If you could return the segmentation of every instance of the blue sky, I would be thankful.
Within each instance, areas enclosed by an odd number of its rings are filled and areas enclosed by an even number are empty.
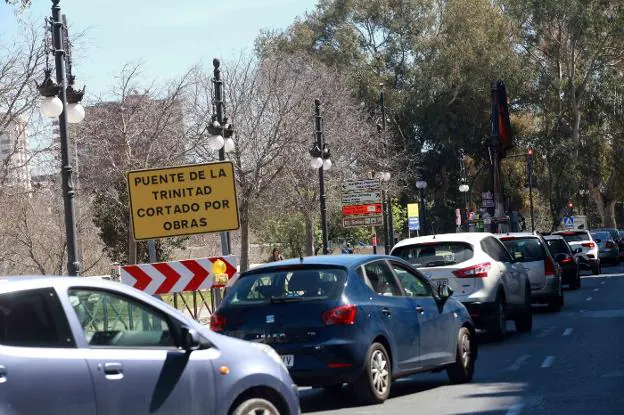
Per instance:
[[[252,51],[255,37],[261,29],[275,29],[286,28],[296,17],[313,10],[317,0],[166,0],[61,0],[62,11],[67,17],[71,32],[86,34],[74,51],[75,55],[74,71],[78,85],[87,84],[89,94],[107,94],[123,64],[140,60],[144,61],[143,74],[148,80],[163,80],[176,77],[195,64],[202,62],[209,64],[214,56],[226,60],[237,56],[244,51]],[[17,20],[12,9],[1,0],[0,5],[0,45],[17,32]],[[22,17],[43,23],[43,17],[50,14],[51,0],[34,0],[31,9]]]

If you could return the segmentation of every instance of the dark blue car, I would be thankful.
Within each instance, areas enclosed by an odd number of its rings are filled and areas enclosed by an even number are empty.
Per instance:
[[[300,386],[339,388],[345,383],[351,385],[359,401],[363,403],[381,403],[389,396],[392,379],[420,372],[446,370],[451,381],[457,383],[470,381],[473,375],[477,353],[473,322],[464,306],[452,298],[452,290],[446,284],[435,290],[421,274],[408,263],[397,257],[373,255],[344,255],[311,257],[276,262],[258,267],[241,274],[211,319],[211,329],[233,337],[269,344],[280,354],[295,382]]]

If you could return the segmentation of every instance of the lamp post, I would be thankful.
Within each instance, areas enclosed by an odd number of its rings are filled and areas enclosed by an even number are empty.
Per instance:
[[[41,85],[36,85],[43,98],[40,108],[42,115],[48,118],[58,118],[60,139],[62,188],[64,203],[64,215],[68,261],[67,266],[67,273],[72,276],[78,276],[80,271],[80,264],[77,257],[77,248],[78,244],[76,226],[75,191],[72,178],[73,170],[70,160],[69,151],[70,144],[67,124],[81,122],[86,114],[80,102],[84,94],[84,89],[76,91],[73,87],[75,79],[72,73],[71,51],[65,15],[61,15],[59,0],[52,0],[52,19],[46,19],[46,46],[48,38],[48,30],[52,36],[52,46],[50,50],[54,54],[56,82],[52,80],[47,51],[46,52],[46,66],[44,72],[45,76]]]
[[[384,251],[387,256],[389,254],[393,244],[391,241],[393,238],[393,230],[392,223],[393,219],[392,212],[392,206],[391,199],[388,197],[386,187],[391,178],[391,172],[378,172],[377,176],[383,184],[382,189],[383,218],[384,236]]]
[[[232,124],[229,121],[225,111],[223,86],[223,82],[221,78],[220,60],[215,58],[213,61],[213,77],[212,81],[214,86],[213,107],[213,112],[210,122],[207,124],[206,129],[209,135],[208,142],[208,146],[214,151],[218,151],[218,157],[219,161],[225,161],[225,153],[230,153],[235,149],[234,138],[235,131]],[[230,232],[221,232],[221,240],[222,254],[225,256],[230,254],[231,248]]]
[[[312,169],[318,170],[319,175],[320,197],[320,207],[323,253],[325,256],[329,253],[328,230],[326,206],[326,199],[324,177],[324,171],[331,169],[332,165],[329,147],[325,142],[322,127],[322,118],[320,114],[320,109],[321,103],[319,99],[315,99],[315,119],[314,128],[315,140],[309,152],[311,157],[310,165]]]
[[[427,186],[427,182],[421,179],[416,182],[416,186],[420,192],[420,213],[421,217],[420,219],[422,231],[422,235],[426,235],[426,212],[424,195],[424,191]]]
[[[466,173],[465,162],[465,154],[462,149],[460,156],[460,171],[461,177],[460,181],[459,190],[463,195],[464,201],[464,205],[466,212],[466,218],[468,218],[468,213],[469,209],[468,202],[467,193],[470,189],[470,186],[466,183],[468,182]]]
[[[535,231],[534,209],[533,198],[533,149],[528,147],[527,154],[527,170],[529,194],[530,210],[531,228],[531,232]]]

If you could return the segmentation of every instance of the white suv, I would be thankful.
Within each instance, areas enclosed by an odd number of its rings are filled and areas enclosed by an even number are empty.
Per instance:
[[[555,235],[561,235],[566,240],[573,250],[575,250],[581,266],[591,269],[593,275],[597,275],[601,273],[601,264],[599,256],[599,248],[597,243],[593,239],[589,231],[585,230],[572,230],[568,231],[560,231],[552,233]]]
[[[505,247],[493,234],[481,233],[462,233],[442,234],[412,238],[401,241],[392,249],[391,254],[402,258],[417,267],[433,284],[449,284],[453,290],[455,297],[465,305],[478,328],[486,328],[495,338],[502,339],[505,335],[506,320],[514,319],[517,331],[526,332],[532,330],[531,292],[530,283],[526,271],[518,264]]]

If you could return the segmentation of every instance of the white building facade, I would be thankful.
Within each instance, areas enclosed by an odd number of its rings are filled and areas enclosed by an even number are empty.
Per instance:
[[[31,191],[31,177],[29,167],[28,142],[26,133],[27,129],[27,122],[14,118],[0,126],[0,187],[11,187],[26,191]]]

